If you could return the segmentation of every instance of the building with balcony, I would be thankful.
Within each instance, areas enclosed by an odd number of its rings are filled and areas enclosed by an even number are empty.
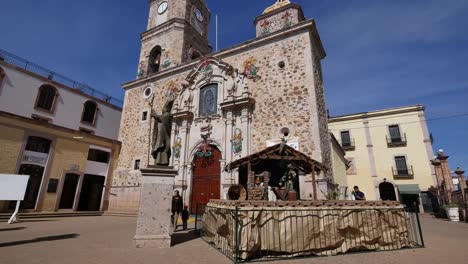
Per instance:
[[[24,174],[30,176],[24,200],[21,204],[21,210],[28,212],[51,212],[60,210],[73,211],[99,211],[106,208],[109,194],[108,188],[110,184],[115,163],[120,150],[120,142],[117,141],[122,102],[80,83],[16,56],[0,49],[0,150],[0,174]],[[0,201],[0,213],[14,209],[15,202]]]
[[[409,206],[416,202],[427,211],[431,211],[431,203],[426,191],[432,186],[437,186],[434,170],[430,162],[433,158],[432,137],[428,129],[424,112],[424,107],[420,105],[414,106],[402,107],[334,117],[329,119],[329,128],[346,152],[346,157],[350,166],[347,172],[348,187],[358,186],[365,193],[368,200],[397,200]]]

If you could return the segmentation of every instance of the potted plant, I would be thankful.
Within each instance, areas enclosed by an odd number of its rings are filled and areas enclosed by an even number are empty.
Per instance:
[[[458,222],[460,221],[459,212],[459,205],[457,204],[447,204],[442,207],[445,209],[445,210],[449,219],[454,222]]]

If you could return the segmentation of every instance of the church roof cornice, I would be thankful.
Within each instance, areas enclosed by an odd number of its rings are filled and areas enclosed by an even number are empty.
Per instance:
[[[422,105],[413,105],[411,106],[407,106],[392,108],[378,110],[351,114],[332,117],[329,118],[329,123],[339,123],[339,122],[352,120],[361,119],[371,118],[385,116],[399,115],[399,114],[415,112],[415,113],[420,112],[425,110],[425,107]]]
[[[186,20],[178,18],[173,18],[161,24],[142,33],[141,34],[141,39],[143,40],[153,35],[157,35],[174,27],[180,26],[178,27],[182,28],[189,23]]]

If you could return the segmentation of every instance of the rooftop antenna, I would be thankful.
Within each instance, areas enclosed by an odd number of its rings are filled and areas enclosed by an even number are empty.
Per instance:
[[[216,23],[216,53],[218,50],[218,17],[217,13],[215,17]]]

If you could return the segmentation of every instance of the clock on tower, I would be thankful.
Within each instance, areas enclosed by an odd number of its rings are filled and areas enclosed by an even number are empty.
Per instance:
[[[209,53],[211,52],[211,47],[208,40],[208,28],[210,17],[210,13],[204,0],[150,0],[150,9],[148,26],[146,32],[142,33],[141,37],[142,45],[138,73],[138,77],[142,78],[181,64]]]

